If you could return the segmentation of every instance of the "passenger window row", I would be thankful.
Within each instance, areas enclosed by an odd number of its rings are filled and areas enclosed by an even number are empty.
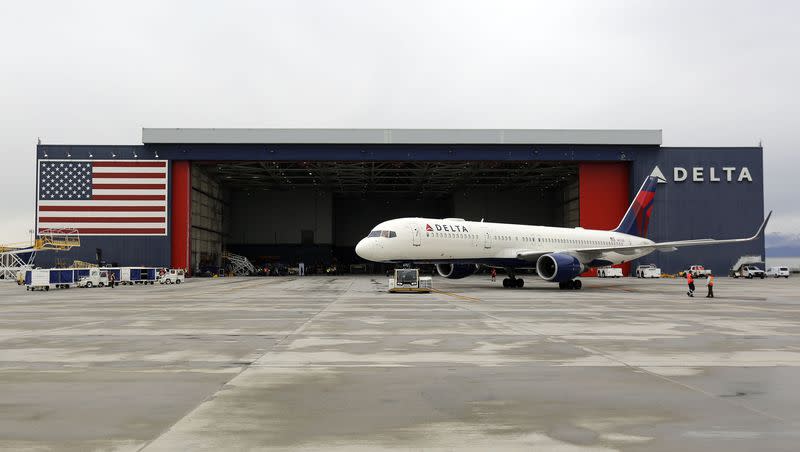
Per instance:
[[[477,239],[479,235],[473,234],[460,233],[442,232],[430,232],[426,233],[426,237],[443,238],[452,238],[473,239]]]

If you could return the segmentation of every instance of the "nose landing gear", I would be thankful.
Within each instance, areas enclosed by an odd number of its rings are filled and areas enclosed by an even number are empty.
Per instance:
[[[570,281],[560,282],[558,287],[562,290],[580,290],[582,286],[582,282],[579,280],[568,280]]]

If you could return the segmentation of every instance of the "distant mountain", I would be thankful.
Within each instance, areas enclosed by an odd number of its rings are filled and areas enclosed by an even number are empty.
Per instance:
[[[795,257],[800,256],[800,234],[776,233],[770,233],[765,235],[765,252],[768,257]]]

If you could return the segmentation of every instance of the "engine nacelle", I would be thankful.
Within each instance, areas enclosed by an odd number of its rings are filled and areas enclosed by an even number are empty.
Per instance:
[[[552,253],[543,255],[537,260],[536,267],[537,272],[540,277],[547,281],[556,282],[563,282],[568,281],[574,278],[584,271],[585,269],[578,259],[571,255],[560,253]]]
[[[478,265],[470,264],[436,264],[437,273],[444,278],[453,279],[461,279],[469,276],[475,273],[478,269]]]

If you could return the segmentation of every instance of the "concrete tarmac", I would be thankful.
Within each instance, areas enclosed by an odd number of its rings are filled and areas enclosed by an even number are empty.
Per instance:
[[[437,294],[388,294],[384,276],[193,279],[182,285],[80,289],[30,293],[13,284],[0,283],[0,450],[126,450],[134,451],[217,450],[561,450],[681,450],[704,451],[797,450],[800,436],[800,279],[733,280],[718,277],[715,300],[704,299],[702,279],[696,299],[686,297],[683,280],[585,279],[582,291],[562,291],[530,274],[523,289],[507,289],[483,276],[454,281],[434,278]]]

